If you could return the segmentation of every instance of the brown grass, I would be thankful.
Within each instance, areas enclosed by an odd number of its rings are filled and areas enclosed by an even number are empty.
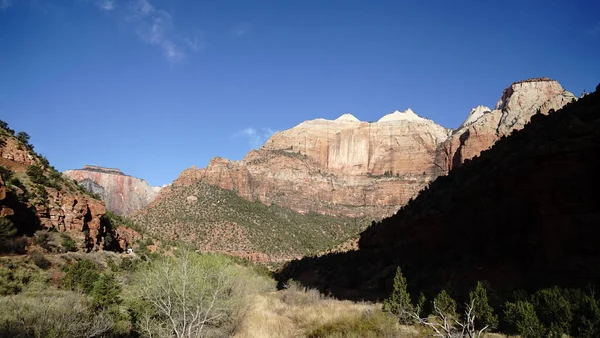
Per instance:
[[[257,295],[254,300],[252,308],[246,316],[238,332],[234,337],[239,338],[290,337],[306,337],[310,334],[328,325],[333,326],[346,322],[360,321],[374,313],[385,316],[381,311],[379,304],[365,303],[356,303],[349,301],[342,301],[327,297],[312,289],[302,289],[294,284],[285,290]],[[393,324],[388,327],[380,327],[379,329],[389,333],[388,337],[420,337],[420,332],[418,328]]]

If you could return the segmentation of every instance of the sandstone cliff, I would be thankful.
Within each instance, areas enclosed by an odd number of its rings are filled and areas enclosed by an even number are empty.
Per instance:
[[[86,250],[119,249],[124,249],[128,244],[126,239],[120,237],[117,229],[113,229],[103,218],[105,211],[104,204],[91,196],[78,186],[55,170],[44,157],[34,152],[32,146],[17,139],[4,122],[5,127],[0,128],[0,165],[2,169],[0,183],[0,216],[8,218],[15,227],[17,236],[31,236],[38,230],[51,229],[67,233],[76,240],[80,248]],[[115,241],[110,244],[104,243],[107,238]],[[38,171],[30,171],[33,166]]]
[[[294,278],[340,297],[377,298],[389,295],[396,267],[400,265],[409,283],[409,289],[417,294],[422,291],[428,296],[436,295],[442,288],[449,288],[459,294],[464,294],[478,281],[488,281],[495,292],[499,293],[522,289],[530,291],[549,286],[582,287],[600,282],[600,248],[597,244],[600,233],[600,212],[595,198],[600,187],[598,176],[600,145],[600,84],[597,91],[549,115],[536,114],[525,128],[499,140],[492,148],[431,183],[427,189],[392,216],[374,224],[360,235],[359,250],[341,254],[333,254],[319,258],[308,258],[292,263],[281,272],[281,279]],[[507,106],[499,105],[500,110],[510,107],[510,100]]]
[[[465,122],[458,129],[453,131],[450,137],[441,145],[436,158],[436,165],[447,172],[492,146],[501,137],[510,135],[513,130],[520,130],[528,123],[534,114],[547,114],[551,111],[557,110],[577,98],[572,94],[564,90],[558,82],[547,78],[537,78],[518,82],[505,89],[494,110],[480,106],[473,110]]]
[[[505,89],[494,111],[482,106],[475,108],[458,130],[450,130],[417,115],[411,109],[391,113],[372,123],[362,122],[348,113],[335,120],[318,119],[304,122],[291,129],[276,133],[260,149],[250,151],[242,161],[231,161],[220,158],[213,159],[206,168],[198,169],[193,167],[182,172],[173,185],[187,185],[200,181],[234,191],[243,198],[268,204],[275,203],[301,212],[314,211],[321,213],[354,216],[362,215],[376,218],[390,215],[414,196],[437,176],[445,174],[453,167],[475,156],[515,129],[521,129],[537,111],[545,115],[552,109],[558,109],[575,98],[555,81],[543,78],[518,82]]]
[[[105,203],[107,209],[120,215],[128,215],[135,211],[144,207],[154,200],[160,188],[156,187],[152,187],[144,180],[123,174],[120,170],[96,166],[86,165],[83,169],[75,170],[66,170],[64,174],[75,180],[87,190],[99,196]]]

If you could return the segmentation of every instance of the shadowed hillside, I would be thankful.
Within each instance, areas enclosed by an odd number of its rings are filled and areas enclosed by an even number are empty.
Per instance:
[[[133,216],[134,221],[154,236],[165,239],[176,239],[199,246],[203,251],[214,251],[225,252],[262,262],[284,260],[318,252],[334,245],[364,229],[366,224],[363,220],[346,217],[335,217],[322,215],[315,213],[301,214],[286,208],[275,205],[268,206],[260,202],[250,202],[240,197],[234,192],[198,182],[192,185],[172,187],[168,196],[158,201],[152,206]]]
[[[600,281],[600,250],[598,246],[600,214],[596,196],[600,188],[598,177],[600,170],[600,97],[599,86],[595,92],[548,115],[535,115],[525,128],[499,140],[494,147],[435,181],[394,215],[373,225],[361,234],[357,251],[295,261],[283,268],[279,275],[282,280],[293,278],[341,297],[374,299],[388,296],[396,267],[401,266],[412,292],[424,291],[429,297],[444,287],[462,295],[479,280],[487,280],[498,293],[519,289],[533,290],[552,285],[583,287],[590,283]]]

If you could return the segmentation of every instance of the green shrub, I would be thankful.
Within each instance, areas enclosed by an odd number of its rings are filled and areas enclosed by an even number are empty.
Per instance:
[[[113,274],[108,274],[104,273],[99,276],[99,278],[94,282],[92,292],[91,290],[92,305],[97,308],[106,309],[114,305],[117,305],[121,303],[121,299],[120,295],[121,291],[121,286]]]
[[[113,318],[107,313],[89,311],[88,302],[84,296],[75,292],[47,289],[34,292],[26,292],[14,296],[0,297],[0,337],[20,337],[53,338],[101,337],[113,326]]]
[[[400,337],[399,333],[397,329],[394,317],[389,316],[382,312],[376,311],[365,313],[360,316],[352,318],[344,318],[321,326],[310,332],[307,336],[310,338],[324,337],[333,338],[359,338],[396,337]]]
[[[18,187],[24,191],[26,192],[26,188],[22,182],[16,177],[11,177],[7,183],[7,185],[10,185]]]
[[[34,233],[35,243],[39,246],[49,251],[53,251],[55,247],[52,243],[52,236],[49,231],[45,230],[39,230]]]
[[[13,172],[9,169],[1,165],[0,166],[0,176],[4,182],[6,182],[12,178]]]
[[[34,250],[29,253],[29,257],[30,257],[34,264],[40,268],[45,270],[51,267],[51,262],[46,259],[43,253],[37,250]]]
[[[0,295],[4,296],[5,295],[15,294],[20,293],[27,281],[27,277],[22,270],[18,270],[12,269],[8,267],[0,266]]]
[[[414,321],[411,315],[415,310],[414,306],[412,305],[410,295],[407,290],[407,284],[406,280],[403,276],[400,267],[397,268],[393,283],[393,289],[392,293],[383,303],[383,310],[394,314],[398,319],[401,324],[410,324]]]
[[[119,268],[125,271],[129,271],[130,272],[135,271],[135,270],[137,266],[140,261],[139,259],[127,258],[123,258],[121,261],[120,265],[119,263]]]
[[[573,334],[579,337],[600,337],[600,303],[596,297],[593,289],[585,293],[581,292],[580,293],[577,298],[576,306],[574,312],[574,320],[573,327],[575,328],[572,333]]]
[[[61,235],[62,239],[62,243],[61,244],[63,248],[66,252],[74,252],[78,251],[78,247],[76,242],[70,236],[65,233],[64,233],[62,234]]]
[[[504,312],[505,320],[512,331],[511,333],[517,333],[524,338],[540,338],[545,336],[546,330],[538,318],[534,306],[528,301],[517,301],[514,303],[510,302],[506,302],[504,306]]]
[[[496,328],[498,325],[498,317],[494,313],[494,309],[490,305],[488,300],[487,291],[483,284],[481,282],[477,282],[475,289],[469,293],[469,299],[473,304],[473,313],[475,316],[475,320],[476,328],[480,329],[488,325],[491,328]]]
[[[39,166],[35,165],[31,165],[27,168],[26,172],[28,176],[33,183],[44,185],[47,185],[49,182],[48,178],[44,176],[44,174],[43,169]]]
[[[98,266],[90,260],[84,259],[66,268],[66,272],[62,282],[63,288],[70,290],[80,291],[90,295],[94,287],[94,283],[100,278],[100,271]]]
[[[570,332],[570,328],[573,317],[569,300],[565,298],[561,289],[557,287],[538,290],[533,297],[533,305],[540,320],[544,325],[550,328],[552,335],[560,337],[563,334],[567,334]]]
[[[0,241],[13,237],[16,233],[17,231],[15,227],[13,222],[9,218],[2,216],[0,218]]]

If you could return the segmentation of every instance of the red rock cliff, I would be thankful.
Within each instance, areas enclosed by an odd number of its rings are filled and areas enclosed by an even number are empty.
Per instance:
[[[120,170],[95,166],[86,166],[82,169],[78,170],[68,170],[63,173],[71,178],[76,180],[88,190],[100,196],[106,204],[107,209],[120,215],[128,215],[135,211],[140,209],[152,202],[160,189],[156,187],[152,187],[144,180],[123,174]]]

